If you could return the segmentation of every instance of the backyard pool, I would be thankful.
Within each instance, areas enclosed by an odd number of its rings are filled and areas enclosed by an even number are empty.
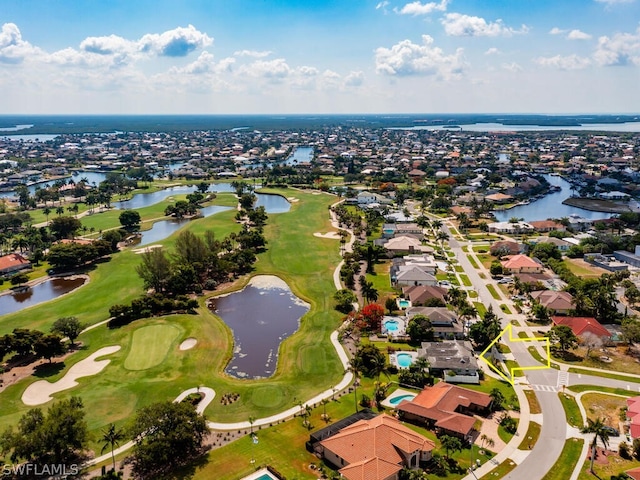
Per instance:
[[[394,332],[398,331],[399,327],[399,322],[395,320],[388,320],[384,322],[384,326],[387,332]]]
[[[396,355],[397,362],[400,367],[408,368],[413,362],[413,359],[411,355],[407,353],[400,353]]]
[[[393,396],[393,397],[389,399],[389,403],[393,405],[397,405],[401,402],[405,400],[410,400],[414,398],[415,398],[416,394],[403,394],[405,395]]]
[[[411,303],[409,300],[403,299],[398,299],[397,304],[400,309],[406,309],[410,307],[411,307]]]
[[[264,468],[240,480],[278,480],[278,478],[271,473],[268,469]]]
[[[391,408],[396,408],[401,402],[405,401],[410,401],[417,396],[417,393],[407,390],[400,388],[393,392],[382,401],[381,404],[386,407]]]

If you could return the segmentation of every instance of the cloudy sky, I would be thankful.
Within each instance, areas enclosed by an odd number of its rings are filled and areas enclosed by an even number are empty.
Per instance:
[[[0,0],[0,114],[21,113],[202,113],[438,113],[442,112],[567,113],[638,113],[640,109],[640,0],[149,0]]]

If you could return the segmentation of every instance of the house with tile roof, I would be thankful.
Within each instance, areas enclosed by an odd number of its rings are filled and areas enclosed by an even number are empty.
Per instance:
[[[554,325],[565,325],[570,327],[574,334],[578,337],[580,337],[588,333],[595,335],[606,341],[611,341],[612,333],[608,330],[593,317],[581,317],[559,316],[552,316],[551,318]]]
[[[434,442],[404,426],[399,420],[386,414],[382,414],[374,418],[360,421],[341,429],[338,433],[320,442],[316,447],[316,451],[324,460],[338,468],[342,477],[348,480],[398,480],[399,473],[404,467],[417,468],[422,464],[431,460],[431,454],[435,446]]]
[[[501,263],[503,268],[513,273],[541,273],[544,269],[543,265],[537,262],[533,259],[523,254],[506,257]]]
[[[445,305],[448,290],[439,286],[429,286],[425,285],[423,286],[406,286],[402,288],[403,295],[410,300],[413,306],[421,306],[426,304],[430,300],[435,299],[439,300]]]
[[[626,400],[627,404],[627,409],[626,416],[630,423],[630,427],[629,431],[630,435],[633,439],[640,437],[640,395],[635,397],[629,398]]]
[[[438,282],[437,278],[432,274],[425,271],[422,267],[414,265],[401,265],[393,277],[391,279],[394,284],[399,287],[406,286],[416,286],[420,285],[437,286]]]
[[[553,313],[560,315],[567,315],[570,311],[575,309],[575,302],[573,301],[573,297],[570,293],[563,291],[541,290],[534,291],[529,294],[533,300],[538,302]]]
[[[21,255],[16,253],[11,253],[13,254],[5,255],[0,257],[0,275],[16,272],[20,270],[31,268],[31,262]]]
[[[412,401],[402,401],[396,409],[402,419],[435,429],[437,434],[443,434],[456,436],[471,442],[475,433],[476,420],[472,415],[477,414],[488,414],[492,401],[490,395],[447,383],[441,382],[431,387],[426,387]]]

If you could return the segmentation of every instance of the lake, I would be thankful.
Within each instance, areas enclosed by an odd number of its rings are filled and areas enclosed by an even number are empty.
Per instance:
[[[84,284],[87,279],[80,277],[67,278],[53,278],[38,284],[23,292],[18,293],[12,292],[0,296],[0,315],[3,315],[27,308],[43,302],[49,301],[74,290]]]
[[[548,218],[558,218],[567,217],[573,214],[589,219],[602,219],[611,217],[612,213],[597,212],[586,210],[580,208],[562,204],[562,201],[571,196],[570,183],[558,176],[543,175],[551,185],[561,186],[561,191],[551,193],[538,200],[534,201],[527,205],[521,205],[507,210],[497,211],[493,211],[494,215],[498,221],[507,221],[513,217],[522,218],[526,221],[544,220]]]
[[[286,282],[275,276],[262,275],[253,277],[249,283],[243,290],[212,299],[209,307],[232,329],[234,341],[233,357],[224,372],[234,377],[255,379],[270,377],[275,373],[280,345],[283,340],[297,331],[302,316],[308,312],[310,306],[293,294]]]
[[[314,147],[303,146],[305,147],[296,147],[291,155],[286,159],[285,164],[290,165],[297,164],[303,162],[309,162],[313,160],[314,152]]]

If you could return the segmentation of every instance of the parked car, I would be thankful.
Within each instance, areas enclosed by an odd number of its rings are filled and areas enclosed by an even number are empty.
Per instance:
[[[512,283],[514,282],[513,278],[509,277],[505,277],[497,281],[498,284],[507,284]]]
[[[603,429],[609,436],[616,437],[620,435],[620,434],[619,430],[615,429],[614,427],[608,426],[604,426]]]

